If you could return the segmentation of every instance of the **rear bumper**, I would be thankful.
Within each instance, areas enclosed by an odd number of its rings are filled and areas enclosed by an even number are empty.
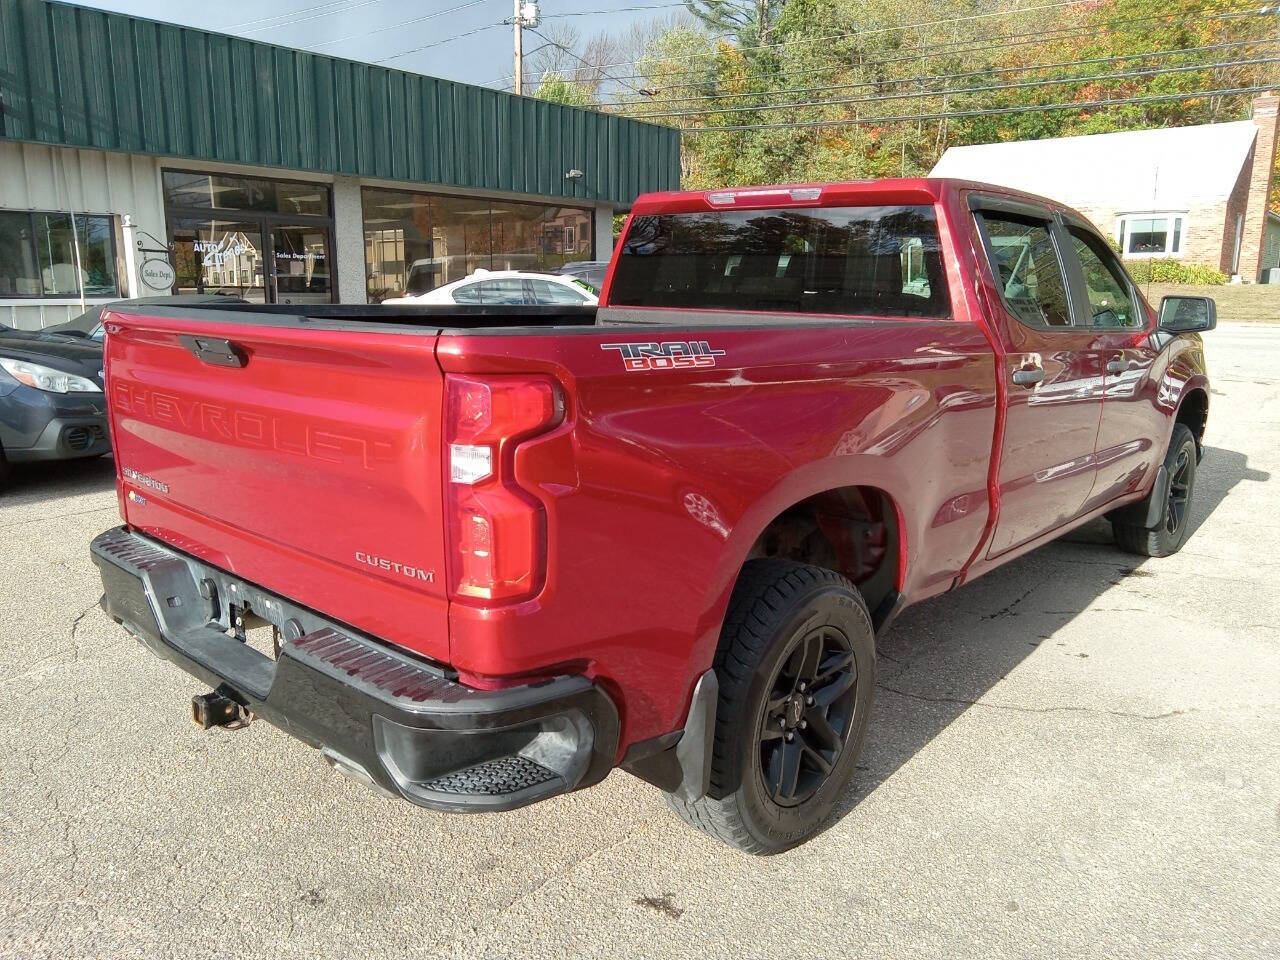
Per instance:
[[[583,787],[602,780],[614,763],[618,742],[618,714],[608,694],[583,676],[561,676],[534,684],[493,691],[478,690],[455,681],[445,669],[405,654],[124,527],[107,531],[94,540],[90,551],[104,582],[103,609],[154,652],[221,691],[260,717],[324,752],[328,761],[356,778],[425,807],[450,811],[506,810]],[[278,660],[264,655],[228,633],[235,616],[249,611],[275,625],[280,635]]]

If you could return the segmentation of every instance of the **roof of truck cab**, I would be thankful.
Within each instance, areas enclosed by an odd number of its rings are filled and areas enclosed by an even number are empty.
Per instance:
[[[714,210],[841,206],[933,204],[948,194],[968,189],[1001,194],[1054,206],[1060,205],[1048,199],[1019,190],[964,179],[932,177],[928,178],[896,178],[848,182],[734,186],[709,190],[656,192],[642,195],[632,204],[632,213],[640,215],[695,212]],[[734,201],[715,202],[713,198],[733,195]]]
[[[1012,187],[969,179],[946,177],[892,178],[834,183],[806,183],[718,188],[713,190],[656,192],[642,195],[632,204],[632,213],[638,215],[685,213],[740,209],[817,208],[822,207],[888,205],[922,205],[940,202],[945,196],[969,193],[1003,197],[1085,219],[1078,211],[1061,201]],[[737,203],[713,203],[711,197],[718,194],[736,194]],[[808,197],[804,191],[819,191],[816,197]],[[795,199],[791,194],[798,191],[804,199]]]

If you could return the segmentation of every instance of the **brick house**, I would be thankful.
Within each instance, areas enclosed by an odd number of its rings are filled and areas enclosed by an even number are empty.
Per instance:
[[[948,148],[930,175],[975,180],[1024,190],[1062,201],[1089,217],[1103,234],[1114,237],[1126,259],[1169,258],[1210,266],[1250,284],[1259,280],[1264,269],[1277,266],[1276,221],[1267,209],[1276,149],[1278,96],[1271,94],[1253,100],[1251,119],[1233,122]]]

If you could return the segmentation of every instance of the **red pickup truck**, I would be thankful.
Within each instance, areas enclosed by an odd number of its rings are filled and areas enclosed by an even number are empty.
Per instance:
[[[1080,215],[1044,199],[974,183],[921,179],[646,195],[633,205],[597,307],[123,307],[108,313],[105,371],[123,524],[93,541],[107,613],[145,643],[213,688],[192,701],[193,718],[204,727],[265,719],[315,747],[339,770],[388,794],[443,811],[504,810],[595,784],[617,765],[659,786],[688,823],[749,852],[777,852],[813,834],[853,776],[874,694],[875,640],[903,606],[951,590],[1095,517],[1108,516],[1120,548],[1152,557],[1183,545],[1209,404],[1201,332],[1216,325],[1212,300],[1168,297],[1154,313],[1102,238]]]

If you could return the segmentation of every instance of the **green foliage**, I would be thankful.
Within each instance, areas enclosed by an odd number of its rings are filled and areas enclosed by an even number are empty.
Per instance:
[[[1247,116],[1248,97],[1190,97],[1162,102],[1026,111],[1022,108],[1183,94],[1200,90],[1265,84],[1274,77],[1272,64],[1203,65],[1268,57],[1268,50],[1245,42],[1273,39],[1274,19],[1263,15],[1210,20],[1213,15],[1240,10],[1239,0],[1094,0],[1047,10],[993,14],[989,0],[688,0],[691,15],[650,42],[635,69],[646,95],[627,95],[618,108],[627,114],[689,129],[683,144],[685,186],[692,188],[770,182],[925,175],[948,146],[1224,121]],[[1210,51],[1167,54],[1217,44],[1235,44]]]
[[[537,98],[565,105],[583,107],[593,107],[598,105],[592,93],[582,85],[554,72],[549,71],[541,77],[535,94]]]
[[[1125,262],[1125,266],[1133,280],[1140,284],[1152,282],[1159,283],[1201,285],[1225,285],[1229,279],[1227,275],[1211,267],[1198,264],[1192,264],[1170,259],[1145,259]]]

